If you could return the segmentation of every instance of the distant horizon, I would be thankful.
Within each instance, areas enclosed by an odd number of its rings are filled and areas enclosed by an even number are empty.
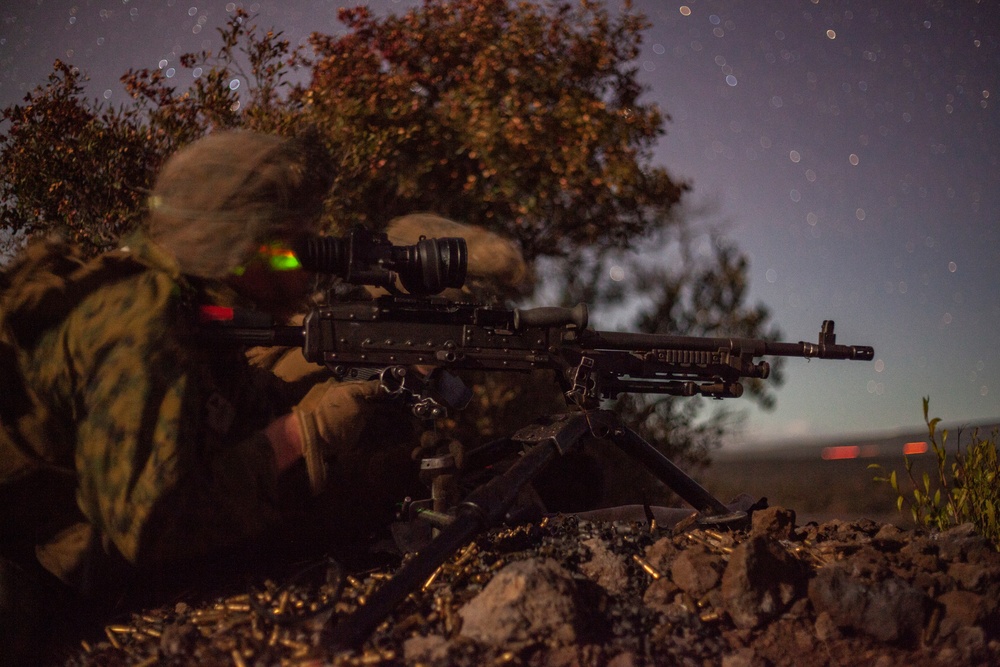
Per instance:
[[[869,432],[845,433],[840,435],[790,436],[765,441],[723,443],[719,449],[714,450],[713,456],[720,455],[752,452],[756,454],[783,453],[799,450],[805,452],[838,445],[879,444],[888,441],[916,441],[920,440],[929,441],[926,425],[923,429],[906,427],[890,428]],[[962,434],[962,446],[965,447],[967,436],[977,429],[989,436],[994,428],[1000,430],[1000,418],[988,420],[980,420],[969,422],[938,422],[937,429],[939,436],[944,430],[948,431],[948,446],[952,447],[960,430]],[[739,438],[738,434],[733,434],[733,438]]]

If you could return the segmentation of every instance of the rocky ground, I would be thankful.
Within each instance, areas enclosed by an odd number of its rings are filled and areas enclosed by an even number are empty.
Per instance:
[[[247,592],[198,604],[183,603],[148,611],[106,628],[106,640],[86,642],[68,665],[320,665],[325,664],[488,665],[720,665],[727,667],[865,665],[869,667],[1000,664],[1000,552],[965,525],[935,535],[867,521],[796,524],[794,512],[770,507],[753,513],[752,529],[725,533],[689,523],[665,531],[647,523],[591,522],[572,517],[549,518],[541,523],[493,531],[461,551],[397,609],[358,652],[336,652],[324,647],[325,629],[356,608],[392,574],[384,570],[342,575],[335,564],[319,564],[283,586],[269,581]]]

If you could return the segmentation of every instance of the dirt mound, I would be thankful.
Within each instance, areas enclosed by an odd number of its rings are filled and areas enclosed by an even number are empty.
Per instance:
[[[537,524],[493,531],[457,554],[379,628],[360,651],[336,654],[324,649],[324,628],[358,607],[391,573],[371,572],[341,578],[331,569],[315,580],[263,585],[259,590],[197,606],[183,603],[133,616],[127,623],[107,627],[107,641],[88,645],[69,664],[92,665],[145,664],[260,665],[280,664],[591,665],[722,665],[726,667],[761,667],[769,665],[865,665],[869,667],[1000,664],[1000,554],[967,525],[934,535],[867,521],[796,525],[794,512],[772,508],[755,512],[751,530],[725,533],[688,524],[667,532],[645,523],[591,522],[572,517],[551,518]]]

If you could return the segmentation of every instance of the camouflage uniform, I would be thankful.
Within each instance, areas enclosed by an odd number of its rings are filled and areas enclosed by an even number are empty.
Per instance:
[[[191,558],[217,553],[275,526],[293,504],[278,474],[274,451],[262,429],[300,400],[309,388],[248,365],[241,350],[212,349],[198,339],[197,321],[200,304],[248,305],[222,280],[261,240],[284,228],[306,227],[302,206],[314,206],[325,190],[308,181],[302,158],[284,139],[225,132],[200,141],[196,150],[182,151],[161,172],[149,224],[122,249],[85,261],[72,246],[50,240],[30,246],[17,264],[0,277],[0,566],[0,645],[6,638],[5,618],[11,573],[21,569],[45,577],[39,565],[73,587],[93,587],[94,561],[123,564],[125,571],[165,574]]]
[[[140,238],[127,249],[106,255],[79,268],[106,285],[82,296],[62,320],[46,330],[20,335],[19,326],[11,327],[19,343],[18,366],[34,409],[7,427],[9,436],[0,440],[1,484],[13,484],[32,475],[49,475],[75,484],[78,510],[126,560],[140,565],[181,559],[229,545],[270,525],[279,517],[273,453],[260,429],[291,407],[302,391],[241,363],[239,352],[224,353],[194,344],[197,304],[234,302],[235,296],[208,298],[207,288],[181,276],[171,258]],[[4,309],[18,314],[18,325],[30,328],[35,320],[51,318],[50,312],[36,316],[24,306]],[[16,283],[5,297],[9,305],[25,297]]]

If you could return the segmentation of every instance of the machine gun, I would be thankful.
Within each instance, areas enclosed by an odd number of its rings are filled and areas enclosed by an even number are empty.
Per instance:
[[[346,647],[359,644],[403,598],[425,581],[451,555],[480,532],[502,521],[518,494],[552,460],[576,448],[584,437],[606,438],[638,460],[699,513],[702,522],[725,524],[745,519],[745,513],[731,511],[609,410],[601,409],[602,401],[627,393],[733,398],[743,394],[743,379],[767,379],[771,367],[763,357],[774,356],[851,360],[873,360],[873,347],[837,344],[832,320],[823,321],[817,342],[794,343],[735,337],[699,337],[599,331],[589,328],[587,307],[515,309],[471,303],[457,303],[429,295],[463,283],[466,247],[461,239],[425,239],[410,249],[395,248],[382,236],[356,231],[346,243],[337,239],[326,243],[337,251],[316,252],[306,245],[295,250],[304,266],[370,284],[373,276],[393,294],[372,300],[334,304],[308,312],[301,326],[276,326],[269,322],[234,319],[208,327],[209,337],[247,345],[301,347],[306,359],[326,365],[337,378],[379,378],[389,394],[405,397],[418,417],[432,419],[464,406],[462,391],[452,389],[447,370],[521,371],[551,370],[571,409],[523,428],[502,442],[522,451],[514,465],[465,497],[445,520],[437,537],[385,584],[353,615],[331,629],[330,644]],[[408,295],[394,287],[400,275],[406,275]],[[435,369],[427,375],[411,371],[415,368]]]

